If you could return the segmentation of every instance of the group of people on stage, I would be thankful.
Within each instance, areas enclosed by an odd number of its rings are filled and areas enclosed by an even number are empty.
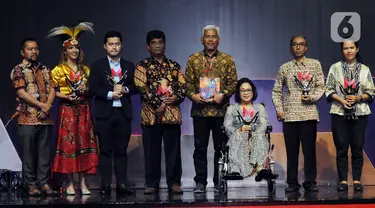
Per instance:
[[[127,149],[130,138],[133,115],[131,96],[137,93],[141,95],[141,120],[145,173],[145,195],[158,193],[161,175],[161,149],[163,140],[166,166],[166,180],[170,193],[182,194],[181,181],[182,172],[181,155],[181,130],[182,118],[180,107],[186,96],[192,101],[191,114],[194,130],[194,165],[196,173],[194,193],[206,192],[207,180],[207,150],[211,131],[214,145],[214,177],[215,192],[219,192],[218,179],[218,165],[223,142],[229,146],[230,172],[246,177],[263,172],[268,152],[268,142],[265,133],[268,122],[268,115],[264,105],[255,102],[258,96],[256,86],[249,78],[238,79],[236,67],[233,57],[219,50],[220,32],[218,27],[211,25],[203,27],[201,41],[204,49],[190,56],[184,73],[180,64],[165,56],[166,36],[161,30],[148,31],[145,44],[151,56],[135,65],[121,57],[123,39],[118,31],[106,32],[103,42],[106,56],[94,62],[90,68],[84,64],[84,54],[79,42],[82,32],[94,32],[92,23],[82,22],[73,27],[61,26],[52,29],[47,37],[61,37],[63,44],[60,63],[51,70],[38,61],[39,49],[36,40],[29,38],[21,41],[20,50],[24,60],[12,69],[11,78],[17,91],[18,131],[22,146],[23,176],[28,194],[33,195],[45,194],[50,195],[59,194],[49,186],[51,167],[53,172],[67,174],[66,194],[75,195],[74,174],[78,174],[80,194],[90,194],[85,178],[85,174],[94,174],[99,169],[101,180],[101,194],[106,195],[111,193],[113,162],[116,179],[116,193],[133,195],[134,191],[127,177]],[[363,148],[368,116],[371,112],[369,106],[375,94],[375,89],[369,68],[357,59],[359,47],[357,42],[346,41],[341,44],[344,60],[331,65],[325,85],[322,68],[318,60],[305,57],[308,41],[302,36],[294,36],[289,43],[294,59],[281,66],[272,92],[272,99],[279,119],[282,123],[287,155],[287,192],[299,191],[300,186],[297,179],[299,147],[301,142],[304,155],[305,180],[302,186],[308,191],[318,191],[316,184],[316,152],[315,148],[319,116],[316,104],[325,92],[328,100],[332,101],[332,130],[337,153],[337,166],[339,178],[338,191],[348,190],[348,149],[350,144],[352,155],[354,189],[360,192],[363,188],[360,181],[363,162]],[[60,99],[57,123],[57,147],[53,165],[50,164],[50,144],[53,121],[50,113],[56,96]],[[230,104],[230,98],[234,95],[236,104]],[[91,100],[95,110],[91,116]],[[257,117],[252,124],[247,123]]]

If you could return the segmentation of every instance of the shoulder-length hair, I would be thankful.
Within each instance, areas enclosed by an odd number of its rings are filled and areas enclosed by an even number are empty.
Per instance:
[[[236,85],[235,97],[235,101],[236,103],[240,103],[241,101],[240,93],[240,89],[241,85],[245,83],[249,83],[252,89],[253,95],[252,99],[251,100],[253,103],[257,98],[258,96],[257,89],[253,82],[249,79],[245,77],[238,80],[238,81]]]

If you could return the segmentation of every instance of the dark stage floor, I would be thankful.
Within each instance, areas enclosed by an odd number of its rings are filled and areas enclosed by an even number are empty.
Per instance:
[[[364,204],[375,203],[375,186],[366,186],[363,193],[354,193],[351,188],[348,193],[337,193],[336,187],[320,186],[320,191],[315,194],[305,194],[303,188],[296,194],[290,194],[286,195],[284,191],[284,187],[278,187],[275,196],[268,196],[267,187],[245,188],[229,188],[227,196],[217,194],[209,187],[206,194],[194,194],[191,189],[184,189],[183,195],[169,195],[166,189],[160,190],[159,194],[155,195],[143,195],[143,189],[138,189],[135,196],[116,196],[115,190],[112,191],[112,196],[105,198],[101,197],[98,190],[92,190],[91,196],[82,196],[78,194],[75,196],[67,196],[64,194],[58,197],[42,197],[38,198],[23,196],[17,192],[1,192],[0,206],[10,205],[13,207],[16,205],[28,207],[33,207],[33,205],[46,205],[49,207],[57,207],[70,205],[75,206],[89,205],[91,207],[96,205],[101,207],[106,206],[115,207],[130,206],[155,207],[166,206],[164,207],[189,206],[231,206],[268,205],[317,204]]]

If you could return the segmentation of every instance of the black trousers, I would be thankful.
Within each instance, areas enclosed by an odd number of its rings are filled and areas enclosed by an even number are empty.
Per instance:
[[[215,185],[218,183],[218,161],[220,157],[220,151],[222,147],[223,142],[226,142],[227,138],[221,128],[223,124],[224,118],[222,117],[193,117],[194,139],[194,144],[195,148],[193,156],[196,175],[193,180],[197,183],[200,183],[206,186],[207,184],[207,150],[209,142],[210,131],[212,131],[213,143],[215,152],[214,155],[214,172],[213,181]]]
[[[112,184],[112,162],[114,162],[114,168],[116,179],[116,184],[126,184],[127,178],[127,149],[131,134],[131,121],[126,118],[121,108],[113,108],[111,114],[108,118],[102,119],[96,119],[95,128],[99,141],[99,168],[101,179],[102,185],[108,185]]]
[[[368,116],[359,116],[357,120],[347,120],[342,116],[336,115],[332,115],[332,131],[334,142],[336,149],[336,158],[338,175],[340,181],[347,181],[348,173],[348,150],[350,145],[352,156],[352,172],[353,180],[360,181],[362,172],[363,162],[363,151],[365,136],[368,120]]]
[[[155,125],[150,125],[142,126],[142,134],[144,151],[145,167],[145,179],[147,187],[155,188],[159,188],[159,186],[161,175],[161,157],[162,139],[164,146],[166,177],[166,181],[169,188],[175,183],[179,185],[181,184],[182,169],[181,158],[181,125],[163,124],[157,124]]]
[[[21,142],[22,148],[22,173],[24,181],[26,186],[35,185],[43,186],[49,182],[51,172],[50,149],[50,144],[52,133],[52,125],[19,125],[18,128],[19,137]]]
[[[283,123],[283,130],[287,156],[287,183],[290,185],[294,185],[299,186],[298,179],[298,160],[299,156],[300,142],[302,145],[302,149],[304,157],[304,173],[305,179],[304,183],[309,184],[313,183],[316,184],[317,169],[316,158],[316,148],[317,126],[317,120],[308,120],[310,121],[286,122]]]

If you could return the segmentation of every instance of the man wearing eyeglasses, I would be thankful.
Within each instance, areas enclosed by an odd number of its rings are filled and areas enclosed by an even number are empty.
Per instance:
[[[294,59],[282,65],[276,78],[272,94],[273,103],[276,109],[278,119],[283,122],[283,130],[287,156],[287,179],[288,187],[284,190],[287,192],[295,192],[299,191],[300,187],[298,180],[298,160],[300,143],[301,143],[304,156],[304,172],[305,180],[302,185],[306,191],[318,191],[316,184],[317,167],[316,166],[316,150],[317,122],[320,120],[316,103],[320,99],[324,92],[324,76],[320,62],[315,59],[307,58],[305,55],[307,51],[307,39],[303,36],[293,36],[290,42],[290,50]],[[283,96],[283,87],[287,88],[286,92]]]

